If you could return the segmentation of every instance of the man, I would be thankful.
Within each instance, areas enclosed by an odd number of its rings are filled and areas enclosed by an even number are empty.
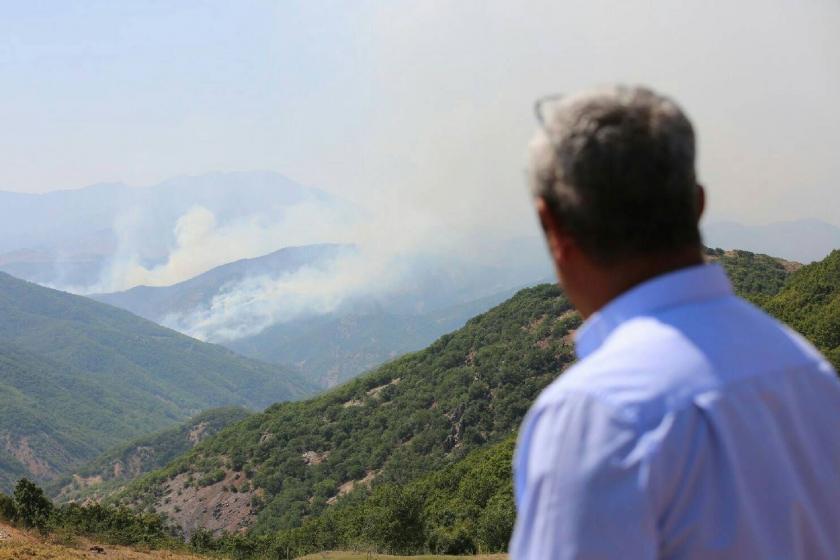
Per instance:
[[[537,209],[561,285],[585,319],[574,340],[580,361],[543,392],[523,423],[514,464],[518,516],[510,548],[513,559],[839,559],[840,553],[840,384],[827,361],[806,340],[736,296],[720,266],[704,264],[698,224],[705,196],[694,175],[695,143],[691,124],[675,103],[645,88],[614,87],[550,101],[538,109],[543,127],[532,144],[531,174]]]

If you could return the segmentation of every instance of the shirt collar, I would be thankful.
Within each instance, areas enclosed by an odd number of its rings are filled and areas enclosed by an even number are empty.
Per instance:
[[[622,323],[632,318],[689,302],[726,296],[733,293],[732,287],[722,267],[717,264],[700,264],[657,276],[634,287],[615,298],[602,308],[588,318],[575,334],[576,352],[579,358],[583,359],[599,348],[609,335]]]

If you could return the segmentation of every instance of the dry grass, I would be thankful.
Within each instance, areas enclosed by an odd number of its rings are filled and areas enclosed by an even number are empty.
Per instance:
[[[91,550],[96,545],[85,539],[79,539],[71,544],[64,544],[57,542],[53,539],[43,539],[36,534],[15,529],[0,523],[0,560],[56,560],[60,559],[83,560],[97,559],[102,560],[202,560],[203,557],[164,550],[152,550],[148,551],[136,550],[120,546],[100,545],[102,552]]]
[[[42,538],[36,533],[19,530],[0,523],[0,560],[94,560],[207,560],[208,557],[167,550],[140,550],[120,546],[98,545],[86,539],[77,539],[71,543],[61,542],[54,537]],[[437,555],[395,556],[372,553],[331,551],[304,556],[298,560],[507,560],[507,554],[478,555],[474,556],[445,556]],[[91,548],[97,546],[101,547],[102,553]]]

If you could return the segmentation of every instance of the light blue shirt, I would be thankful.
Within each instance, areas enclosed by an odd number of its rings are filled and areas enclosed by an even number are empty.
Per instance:
[[[543,392],[530,411],[521,430],[514,465],[518,516],[510,548],[512,559],[840,559],[840,383],[828,362],[803,338],[734,294],[723,270],[717,265],[700,265],[659,276],[626,292],[589,318],[575,336],[579,361]]]

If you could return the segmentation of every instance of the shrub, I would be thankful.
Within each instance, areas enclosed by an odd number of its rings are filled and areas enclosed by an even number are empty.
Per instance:
[[[0,494],[0,520],[10,523],[16,522],[17,510],[13,498],[4,494]]]
[[[14,503],[16,511],[16,520],[24,526],[28,528],[36,528],[45,533],[47,528],[53,508],[52,502],[45,496],[42,489],[29,480],[24,478],[19,481],[14,490]]]

